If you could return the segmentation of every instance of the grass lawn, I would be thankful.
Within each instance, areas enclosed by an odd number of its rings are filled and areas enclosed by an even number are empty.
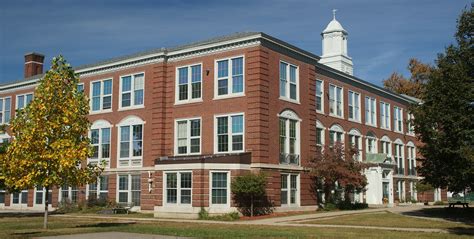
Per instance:
[[[390,227],[415,228],[436,228],[441,229],[460,228],[472,228],[474,231],[474,227],[464,223],[447,222],[443,221],[434,220],[410,217],[389,212],[379,212],[375,213],[368,213],[352,215],[347,215],[328,218],[323,218],[311,221],[301,222],[307,224],[322,224],[345,225],[371,226]]]
[[[466,235],[447,234],[437,233],[405,232],[358,229],[332,228],[291,227],[275,226],[226,225],[222,224],[190,223],[154,222],[125,222],[113,218],[100,220],[99,219],[77,218],[50,217],[49,230],[45,231],[41,230],[43,217],[6,217],[0,218],[0,238],[25,238],[42,236],[94,232],[111,231],[133,232],[140,233],[168,235],[176,236],[205,237],[218,237],[263,238],[274,237],[286,238],[290,237],[309,238],[470,238]]]

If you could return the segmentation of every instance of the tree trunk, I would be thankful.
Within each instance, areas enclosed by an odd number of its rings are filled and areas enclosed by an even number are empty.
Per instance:
[[[45,205],[44,218],[44,222],[43,229],[47,229],[48,219],[48,212],[49,196],[49,187],[46,187],[45,198]]]
[[[253,217],[254,210],[253,207],[253,202],[254,204],[253,198],[253,194],[251,197],[251,217]]]

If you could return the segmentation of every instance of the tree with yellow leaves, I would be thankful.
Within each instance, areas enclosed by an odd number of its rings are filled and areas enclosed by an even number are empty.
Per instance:
[[[90,123],[87,117],[89,110],[89,103],[85,95],[77,90],[78,77],[70,66],[62,56],[53,58],[51,68],[40,81],[35,93],[34,98],[24,109],[18,110],[10,125],[13,136],[5,154],[1,158],[1,167],[7,189],[14,191],[36,187],[45,188],[46,192],[56,186],[67,185],[81,185],[95,181],[102,171],[100,166],[85,165],[86,159],[93,153],[88,136],[87,138]],[[44,228],[47,228],[48,205],[49,201],[48,193],[45,193],[45,203]]]

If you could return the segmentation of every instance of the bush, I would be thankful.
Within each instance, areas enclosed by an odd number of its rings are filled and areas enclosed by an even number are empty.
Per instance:
[[[231,189],[233,196],[233,198],[239,211],[244,215],[248,216],[269,214],[273,212],[273,205],[270,200],[266,196],[266,183],[267,185],[266,175],[262,173],[257,174],[249,173],[244,175],[238,176],[234,178],[231,185]]]
[[[337,204],[337,208],[341,210],[357,210],[364,209],[368,208],[368,204],[366,203],[360,203],[358,202],[352,203],[349,201],[342,201]]]
[[[329,203],[324,203],[326,204],[322,205],[322,207],[321,207],[317,210],[324,211],[333,211],[338,209],[336,205],[337,204]]]
[[[442,201],[435,201],[433,205],[444,205],[446,204]]]
[[[239,219],[240,217],[238,212],[232,212],[220,215],[210,216],[208,212],[203,208],[202,207],[198,215],[199,220],[207,220],[226,221],[234,221]]]
[[[57,211],[56,209],[56,212],[61,213],[70,213],[77,212],[80,210],[77,204],[78,203],[74,203],[69,200],[63,200],[59,203]]]

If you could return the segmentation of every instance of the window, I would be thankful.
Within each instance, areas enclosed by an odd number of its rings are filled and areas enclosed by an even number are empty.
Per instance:
[[[385,154],[389,157],[391,157],[392,154],[391,143],[390,139],[386,136],[385,136],[381,138],[380,143],[381,149],[381,153]]]
[[[395,148],[394,155],[397,166],[397,174],[402,175],[404,175],[404,146],[399,139],[398,141],[395,141]]]
[[[217,145],[215,145],[217,153],[232,152],[244,152],[244,114],[232,114],[234,115],[218,116],[216,118],[216,139]]]
[[[84,84],[82,83],[78,83],[77,86],[77,91],[83,93],[84,91]]]
[[[316,80],[316,94],[315,92],[316,100],[316,111],[319,112],[324,112],[324,99],[323,95],[324,89],[323,81],[319,80]]]
[[[281,205],[284,206],[288,206],[295,205],[299,204],[298,185],[298,179],[299,175],[295,174],[281,174]]]
[[[280,163],[289,164],[295,164],[299,165],[300,144],[299,119],[297,115],[292,111],[286,110],[280,114],[279,124],[280,140],[279,138],[280,146]]]
[[[339,117],[343,117],[343,97],[342,99],[343,94],[342,93],[343,91],[341,87],[333,85],[329,85],[329,110],[330,115],[331,115]]]
[[[177,68],[176,93],[176,102],[190,102],[194,100],[200,100],[202,93],[202,65],[201,64],[195,65]]]
[[[133,205],[134,206],[140,206],[141,187],[140,176],[141,175],[119,175],[118,178],[118,186],[119,184],[118,191],[118,203],[129,204]]]
[[[297,66],[284,62],[280,61],[280,98],[292,100],[297,101],[299,100],[298,91],[298,85],[299,81],[298,76],[299,78],[298,68]]]
[[[360,122],[360,94],[355,92],[349,91],[348,101],[349,113],[349,119],[359,122]]]
[[[33,98],[33,93],[31,93],[27,94],[17,95],[16,102],[16,108],[17,110],[25,108],[31,101]]]
[[[365,121],[367,125],[370,125],[376,127],[377,124],[376,119],[376,99],[371,97],[366,97],[365,100]]]
[[[352,145],[357,151],[357,154],[353,156],[355,160],[361,161],[362,142],[361,135],[359,131],[355,129],[352,129],[349,133],[349,140]]]
[[[121,108],[136,107],[143,106],[144,102],[144,73],[139,73],[141,74],[137,74],[126,76],[121,76]]]
[[[91,111],[93,112],[106,111],[110,111],[112,107],[112,79],[106,79],[108,80],[104,80],[91,82]]]
[[[390,104],[384,102],[380,102],[380,124],[382,128],[388,129],[392,128],[390,126]]]
[[[45,199],[46,193],[45,195],[46,190],[45,188],[39,187],[35,187],[35,200],[34,198],[35,204],[40,205],[44,205],[46,198]],[[52,201],[52,189],[48,190],[48,204],[50,205]]]
[[[9,97],[5,97],[7,98],[0,98],[0,124],[7,124],[10,122],[11,114],[11,98]]]
[[[407,145],[408,157],[408,167],[409,175],[414,176],[416,176],[416,153],[414,144],[411,142],[410,141]]]
[[[415,133],[413,122],[414,118],[413,114],[409,113],[411,114],[408,114],[408,120],[407,118],[408,126],[408,134],[412,135],[416,134]]]
[[[108,198],[108,186],[109,176],[107,175],[101,175],[97,180],[97,181],[88,185],[88,198],[91,199],[96,198],[102,200],[107,200]]]
[[[215,99],[224,96],[239,96],[243,95],[244,91],[244,57],[234,57],[236,58],[225,59],[216,61],[217,68],[215,67],[216,71],[215,75],[217,76],[215,84]]]
[[[394,127],[395,131],[399,132],[403,132],[403,110],[400,108],[395,106],[394,109]]]
[[[325,137],[324,133],[325,129],[321,122],[317,121],[316,124],[316,145],[319,146],[323,146],[324,144]]]
[[[329,140],[330,146],[334,146],[336,142],[343,144],[344,143],[344,139],[343,136],[344,132],[342,128],[338,125],[333,125],[329,130]]]
[[[398,190],[398,196],[399,200],[403,201],[404,199],[405,201],[405,182],[403,181],[398,181],[397,184],[398,188],[397,192]]]
[[[76,186],[72,186],[64,185],[60,187],[59,201],[61,202],[65,202],[67,201],[73,203],[77,203],[78,199],[78,187]]]
[[[229,202],[229,173],[227,172],[211,172],[211,204],[221,204],[227,205]]]
[[[21,190],[23,191],[19,192],[12,193],[12,204],[27,204],[28,198],[28,190]]]
[[[166,198],[165,202],[168,204],[175,204],[179,205],[182,204],[191,205],[192,185],[192,172],[166,172],[165,192],[166,194],[165,198]]]
[[[125,119],[119,124],[119,167],[130,166],[142,166],[143,144],[143,126],[144,122],[140,119],[136,117],[132,116]]]
[[[371,153],[373,154],[377,153],[377,142],[376,144],[377,139],[376,137],[373,133],[369,132],[366,137],[367,146],[366,147],[366,151],[367,153]]]
[[[5,204],[5,198],[6,192],[4,188],[0,188],[0,204]]]
[[[175,150],[175,155],[199,154],[201,150],[201,119],[184,119],[176,121],[175,144],[176,145]]]
[[[91,144],[93,148],[93,155],[89,158],[88,162],[94,165],[100,164],[104,161],[106,163],[106,167],[110,167],[110,153],[111,147],[110,149],[111,129],[112,125],[105,121],[100,120],[95,122],[91,127],[90,134]]]

